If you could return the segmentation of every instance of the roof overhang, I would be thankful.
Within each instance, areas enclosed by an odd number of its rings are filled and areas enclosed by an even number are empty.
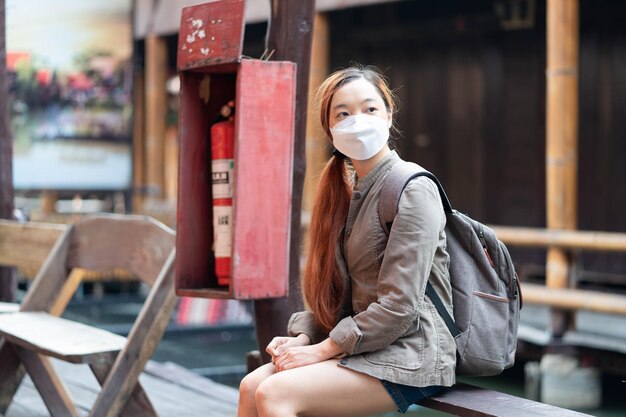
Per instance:
[[[175,1],[165,0],[135,0],[134,21],[134,39],[143,39],[149,33],[160,35],[169,35],[178,33],[182,8],[189,6],[209,2],[205,0],[179,0]],[[320,12],[373,4],[394,2],[400,0],[316,0],[316,10]],[[270,0],[247,0],[245,12],[246,23],[257,23],[267,21],[270,15]]]

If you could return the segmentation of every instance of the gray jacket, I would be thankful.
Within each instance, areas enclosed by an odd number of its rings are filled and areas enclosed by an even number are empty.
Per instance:
[[[310,311],[296,312],[289,321],[288,330],[291,337],[305,332],[315,344],[328,336],[339,345],[346,354],[340,361],[340,365],[391,382],[415,386],[427,386],[434,385],[451,386],[455,381],[456,350],[454,341],[444,322],[425,293],[427,279],[431,282],[451,313],[452,303],[448,269],[449,261],[444,230],[446,219],[436,185],[425,177],[416,178],[409,183],[401,196],[396,217],[388,237],[379,222],[378,210],[380,190],[390,167],[401,159],[392,151],[365,177],[359,180],[353,190],[343,241],[338,247],[337,261],[343,273],[346,286],[343,307],[336,325],[328,335],[320,331]]]

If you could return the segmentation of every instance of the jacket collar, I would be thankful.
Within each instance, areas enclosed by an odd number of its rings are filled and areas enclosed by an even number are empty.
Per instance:
[[[357,190],[361,192],[367,192],[372,185],[400,159],[396,151],[392,150],[364,177],[360,179],[355,175],[356,180],[355,181],[354,190]]]

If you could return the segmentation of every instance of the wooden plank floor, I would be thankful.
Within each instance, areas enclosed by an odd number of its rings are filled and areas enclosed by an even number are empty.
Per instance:
[[[159,417],[227,417],[236,415],[238,391],[234,388],[213,382],[177,365],[169,363],[165,364],[150,361],[140,379],[143,387],[158,413]],[[88,416],[88,411],[95,400],[99,386],[87,365],[75,365],[53,360],[54,365],[73,398],[81,417]],[[5,416],[6,417],[50,417],[49,413],[29,377],[23,381]]]

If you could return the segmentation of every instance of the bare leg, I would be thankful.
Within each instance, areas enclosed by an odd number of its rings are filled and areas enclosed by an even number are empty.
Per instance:
[[[337,365],[338,360],[329,360],[323,362],[273,374],[266,377],[260,384],[256,391],[256,405],[259,416],[264,417],[289,417],[293,416],[322,417],[334,416],[351,417],[362,417],[397,410],[396,405],[380,381],[376,378],[344,368]]]
[[[275,373],[275,368],[273,364],[269,363],[258,368],[244,377],[240,384],[240,393],[238,409],[238,417],[258,417],[258,413],[256,409],[255,394],[258,387],[264,380]]]

